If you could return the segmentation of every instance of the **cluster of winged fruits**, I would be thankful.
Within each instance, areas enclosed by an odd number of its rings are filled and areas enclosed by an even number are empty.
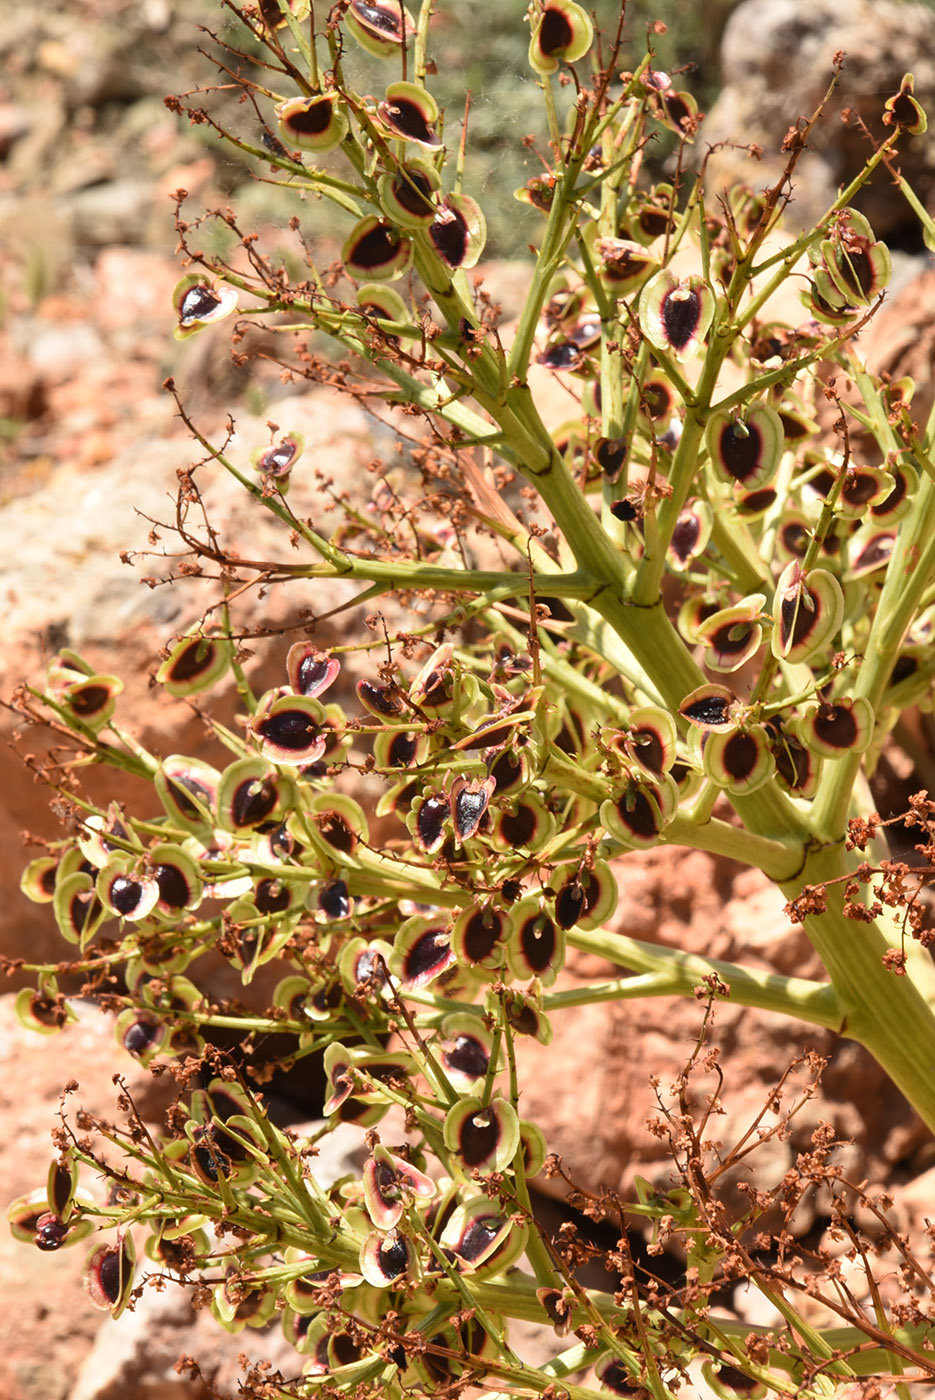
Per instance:
[[[485,216],[461,185],[467,164],[428,86],[431,3],[415,18],[396,0],[347,0],[317,20],[309,0],[229,1],[216,63],[258,125],[256,144],[189,96],[169,99],[295,193],[302,273],[218,209],[239,255],[215,256],[198,247],[204,220],[177,223],[189,267],[173,298],[181,339],[229,315],[280,336],[291,372],[406,408],[413,498],[384,489],[362,510],[346,501],[332,533],[290,507],[290,483],[312,467],[300,434],[278,430],[243,463],[236,440],[206,453],[185,479],[178,521],[190,574],[212,560],[243,599],[253,568],[196,527],[199,474],[226,469],[283,527],[284,559],[255,566],[256,583],[342,578],[362,585],[355,604],[393,592],[412,605],[412,628],[320,649],[312,636],[286,647],[283,683],[255,696],[228,605],[170,649],[155,681],[198,707],[227,761],[148,752],[121,722],[121,682],[64,649],[20,708],[73,752],[48,778],[66,800],[70,832],[27,867],[24,892],[49,906],[68,951],[16,999],[22,1022],[53,1035],[75,1018],[76,993],[116,1012],[116,1039],[144,1065],[171,1066],[182,1092],[158,1136],[121,1095],[122,1128],[64,1108],[47,1183],[9,1208],[12,1233],[46,1252],[96,1236],[85,1270],[91,1298],[117,1316],[153,1277],[180,1277],[231,1331],[279,1319],[302,1364],[293,1388],[391,1395],[468,1382],[504,1393],[666,1395],[691,1354],[750,1385],[825,1393],[798,1350],[751,1346],[748,1331],[705,1321],[702,1295],[742,1232],[721,1236],[691,1192],[641,1192],[625,1211],[682,1225],[701,1291],[688,1306],[641,1307],[637,1293],[590,1295],[577,1283],[575,1234],[549,1240],[533,1219],[529,1180],[559,1168],[538,1125],[524,1118],[517,1047],[581,1001],[712,991],[861,1038],[927,1120],[935,1120],[924,1046],[935,1043],[911,904],[854,845],[875,846],[863,777],[898,714],[932,690],[932,425],[912,421],[912,383],[874,381],[856,357],[854,337],[890,280],[890,255],[851,200],[878,164],[892,162],[898,141],[926,130],[910,74],[880,109],[887,134],[821,224],[778,252],[763,250],[781,215],[786,179],[770,191],[732,190],[712,213],[682,166],[701,118],[693,99],[646,59],[621,73],[621,35],[598,41],[585,9],[569,0],[532,0],[528,56],[549,120],[549,159],[518,195],[542,217],[525,305],[509,347],[499,338],[495,311],[467,275],[485,248]],[[664,844],[695,846],[759,866],[792,898],[829,971],[827,983],[763,975],[608,932],[628,852]],[[261,1091],[275,1064],[323,1063],[324,1126],[304,1139],[272,1123]],[[316,1142],[338,1123],[358,1124],[369,1153],[362,1173],[323,1185],[315,1175]],[[547,1322],[576,1339],[540,1369],[523,1365],[507,1341],[510,1317]],[[317,269],[303,218],[323,198],[350,220],[338,268]],[[94,806],[77,783],[89,761],[144,781],[152,798]],[[556,372],[572,410],[568,423],[549,433],[528,386],[532,362]],[[626,974],[567,991],[555,986],[569,947],[617,964]],[[648,186],[638,178],[647,140],[664,128],[677,136],[674,178]],[[818,365],[836,364],[858,392],[836,402],[841,424],[820,429]],[[359,50],[399,70],[380,97],[357,93],[347,72]],[[802,283],[802,325],[763,320],[769,297],[793,275]],[[240,727],[221,725],[199,697],[233,679],[243,705]],[[218,955],[240,973],[245,999],[218,1000],[206,970]],[[494,540],[503,567],[475,568],[472,539]],[[259,1007],[249,999],[271,962],[282,975]],[[235,1056],[213,1042],[234,1029],[242,1040]],[[810,127],[788,144],[790,177]],[[594,1362],[592,1390],[568,1380]],[[347,359],[320,358],[327,336]],[[728,363],[742,387],[720,390]],[[530,524],[535,497],[550,525]],[[390,1111],[394,1144],[376,1129]]]

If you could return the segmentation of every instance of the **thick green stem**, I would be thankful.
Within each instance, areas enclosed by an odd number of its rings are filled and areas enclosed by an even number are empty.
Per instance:
[[[635,973],[651,976],[652,982],[643,985],[642,994],[692,996],[704,978],[715,976],[730,988],[731,1003],[767,1010],[835,1030],[842,1029],[842,1011],[833,985],[797,978],[790,978],[740,966],[723,960],[710,958],[600,930],[592,933],[577,931],[567,937],[571,945],[629,968]],[[555,1010],[582,1003],[628,998],[628,981],[643,982],[640,976],[552,994],[547,999],[548,1009]]]
[[[679,813],[665,827],[662,838],[666,845],[682,845],[757,867],[777,882],[794,876],[801,867],[802,855],[801,844],[796,841],[782,841],[759,835],[756,831],[734,825],[711,816],[705,821],[696,821]]]
[[[799,896],[805,886],[826,886],[827,912],[806,916],[802,922],[830,977],[842,1011],[841,1032],[866,1047],[931,1129],[935,1130],[935,969],[927,953],[910,939],[906,938],[906,975],[898,975],[883,963],[888,951],[901,948],[900,930],[894,926],[887,928],[884,915],[871,924],[844,916],[844,888],[849,869],[843,846],[820,847],[810,854],[799,877],[781,886],[791,900]]]

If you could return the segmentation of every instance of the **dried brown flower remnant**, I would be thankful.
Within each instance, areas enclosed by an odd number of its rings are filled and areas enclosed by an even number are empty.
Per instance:
[[[862,852],[875,837],[881,823],[880,813],[874,812],[865,818],[860,817],[852,818],[848,823],[848,831],[847,850],[860,849]]]
[[[787,902],[783,911],[792,922],[801,923],[806,918],[811,916],[825,913],[827,908],[827,891],[823,885],[805,885],[798,896]]]

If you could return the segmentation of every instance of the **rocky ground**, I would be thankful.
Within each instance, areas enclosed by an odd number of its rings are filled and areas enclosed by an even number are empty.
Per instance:
[[[201,69],[191,23],[210,7],[171,0],[74,0],[57,7],[10,6],[0,27],[0,268],[4,288],[0,329],[0,586],[4,615],[0,695],[7,699],[20,679],[39,680],[44,659],[65,644],[129,681],[123,710],[147,743],[189,751],[201,738],[185,708],[149,692],[163,644],[197,617],[210,598],[196,587],[148,588],[140,580],[161,574],[158,550],[172,547],[166,531],[148,547],[151,522],[172,520],[178,471],[191,461],[192,443],[161,384],[171,374],[207,431],[237,419],[230,452],[246,464],[253,447],[267,440],[270,416],[305,435],[311,456],[340,476],[359,472],[381,437],[357,407],[318,388],[285,395],[275,373],[244,375],[230,366],[224,328],[181,345],[172,339],[171,292],[178,276],[171,194],[184,186],[197,201],[226,197],[232,173],[163,107],[163,94],[194,84]],[[272,1358],[290,1373],[276,1332],[230,1340],[177,1296],[151,1293],[144,1308],[114,1324],[89,1307],[79,1285],[82,1249],[41,1257],[0,1233],[0,1396],[23,1400],[202,1400],[206,1383],[172,1368],[183,1351],[201,1357],[204,1377],[223,1394],[236,1393],[239,1351]],[[642,1127],[653,1106],[650,1072],[676,1072],[695,1023],[668,1007],[664,1029],[654,1003],[598,1007],[562,1023],[540,1080],[533,1074],[526,1106],[579,1179],[592,1186],[625,1184],[663,1167]],[[653,853],[629,866],[622,930],[730,958],[741,954],[782,971],[815,975],[807,945],[784,921],[777,896],[752,874],[695,854]],[[155,1118],[161,1108],[148,1076],[118,1053],[105,1018],[87,1007],[63,1045],[29,1035],[17,1025],[8,993],[0,1002],[0,1180],[7,1199],[44,1181],[55,1111],[66,1072],[79,1080],[84,1104],[106,1115],[121,1071]],[[933,1145],[862,1054],[825,1036],[814,1041],[832,1060],[822,1109],[854,1143],[855,1170],[903,1187],[902,1219],[923,1212],[935,1166]],[[48,913],[17,895],[26,831],[51,836],[55,822],[20,755],[29,738],[0,749],[0,950],[8,956],[57,957],[59,944]],[[720,1021],[731,1069],[725,1137],[741,1132],[798,1046],[765,1015],[727,1010]],[[916,282],[916,263],[903,270],[911,290],[878,322],[878,359],[931,380],[935,274]],[[227,480],[214,471],[206,488],[211,517],[233,544],[249,536],[251,553],[273,544]],[[515,309],[516,275],[502,267],[488,272],[507,310]],[[816,181],[841,178],[844,156],[823,151]],[[809,5],[812,62],[824,37],[815,15],[840,9]],[[897,83],[905,55],[889,15],[887,37]],[[855,2],[848,13],[855,35],[880,9]],[[769,1172],[784,1170],[794,1147],[776,1142]],[[270,619],[284,618],[290,604],[274,595],[263,603]],[[591,1066],[557,1083],[554,1065]],[[878,95],[883,79],[877,64],[866,79]],[[724,99],[742,102],[739,79]],[[598,971],[579,964],[568,980]],[[760,80],[775,88],[764,57]]]

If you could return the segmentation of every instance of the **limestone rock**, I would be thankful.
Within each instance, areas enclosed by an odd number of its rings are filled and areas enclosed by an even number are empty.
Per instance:
[[[724,89],[704,121],[701,137],[704,147],[730,143],[712,154],[707,167],[707,188],[712,195],[741,181],[759,190],[776,181],[786,161],[780,147],[787,132],[801,117],[811,117],[829,86],[833,55],[842,50],[847,56],[839,84],[798,165],[786,224],[794,232],[821,216],[865,162],[872,149],[856,123],[842,122],[843,109],[850,108],[867,126],[877,142],[889,133],[882,121],[885,100],[897,91],[904,73],[915,73],[917,99],[935,117],[935,20],[929,5],[891,0],[816,0],[804,5],[795,0],[744,0],[729,18],[721,46]],[[877,236],[899,245],[903,230],[913,222],[900,196],[894,194],[888,173],[883,168],[854,202],[870,220]],[[931,124],[926,136],[902,140],[898,165],[928,205],[935,190],[935,130]],[[762,148],[762,160],[753,160],[744,150],[752,142]]]

